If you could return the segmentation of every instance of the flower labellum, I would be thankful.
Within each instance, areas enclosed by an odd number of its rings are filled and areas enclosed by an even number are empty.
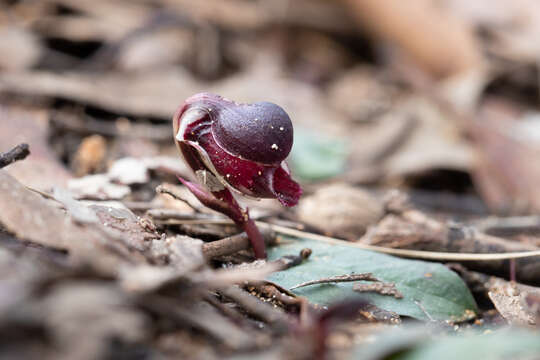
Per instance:
[[[299,184],[292,180],[285,159],[291,150],[293,142],[293,128],[290,118],[282,108],[275,104],[264,102],[249,104],[240,104],[210,93],[199,93],[187,99],[179,108],[173,117],[173,127],[176,144],[185,160],[203,186],[179,179],[205,205],[230,217],[236,224],[244,229],[248,235],[257,258],[266,258],[264,241],[254,223],[250,218],[247,210],[243,211],[229,190],[255,198],[275,198],[285,206],[293,206],[297,204],[302,192]]]

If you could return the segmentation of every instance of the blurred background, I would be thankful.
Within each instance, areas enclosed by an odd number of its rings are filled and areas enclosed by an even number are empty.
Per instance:
[[[539,212],[540,208],[540,85],[540,3],[533,0],[506,1],[422,0],[410,1],[338,0],[203,0],[13,0],[0,2],[0,144],[3,152],[22,141],[30,142],[33,156],[8,168],[22,182],[43,190],[65,183],[82,198],[119,198],[145,202],[153,197],[153,187],[137,188],[134,184],[148,183],[148,169],[159,182],[185,171],[172,142],[170,117],[185,98],[204,89],[241,102],[272,101],[286,109],[295,124],[295,145],[290,158],[294,176],[303,182],[307,195],[333,182],[348,186],[365,185],[377,189],[395,187],[407,190],[417,206],[461,215],[491,212],[510,214]],[[114,184],[88,175],[116,171]]]

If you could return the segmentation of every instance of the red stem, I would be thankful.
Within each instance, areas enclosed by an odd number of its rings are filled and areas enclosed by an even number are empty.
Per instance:
[[[247,234],[253,249],[256,258],[261,259],[266,259],[265,243],[263,238],[254,222],[249,216],[248,208],[244,212],[230,191],[226,188],[217,192],[208,193],[201,185],[187,181],[178,176],[178,178],[197,198],[201,203],[209,208],[224,214],[233,220],[237,226],[241,227]]]

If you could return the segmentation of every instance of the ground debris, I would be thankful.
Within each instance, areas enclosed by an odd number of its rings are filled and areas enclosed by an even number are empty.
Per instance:
[[[327,278],[317,279],[319,280],[314,280],[302,283],[288,289],[291,290],[298,288],[317,284],[336,283],[342,282],[365,281],[380,281],[370,273],[366,273],[364,274],[351,274],[339,275]]]
[[[375,224],[383,215],[383,207],[381,201],[368,192],[364,190],[344,184],[333,184],[328,186],[320,188],[312,195],[305,198],[300,203],[297,211],[299,219],[313,227],[321,230],[328,235],[347,239],[354,240],[364,234],[368,226]]]
[[[0,2],[0,125],[0,240],[0,358],[5,359],[347,359],[352,356],[360,359],[411,358],[436,350],[440,338],[452,338],[442,355],[464,353],[469,356],[520,357],[515,351],[537,350],[540,313],[540,285],[540,189],[540,152],[539,71],[540,3],[530,0],[513,2],[430,0],[413,2],[362,0],[331,1],[165,0],[139,1],[42,0]],[[269,260],[254,261],[249,239],[228,219],[204,207],[176,178],[196,179],[175,146],[171,118],[186,98],[205,90],[243,103],[272,102],[284,108],[294,124],[295,145],[278,170],[288,172],[301,184],[304,193],[297,207],[285,208],[273,199],[237,199],[257,224],[269,246]],[[273,191],[283,187],[271,173],[275,164],[263,164]],[[390,256],[416,257],[401,271]],[[433,261],[460,260],[451,266],[460,277]],[[497,346],[481,345],[493,335]],[[394,333],[382,331],[393,326],[405,331]],[[282,287],[299,288],[298,295]],[[408,320],[405,314],[427,322]],[[414,321],[421,332],[408,327]],[[482,334],[468,334],[469,327]]]
[[[23,143],[4,153],[0,153],[0,168],[5,167],[14,162],[18,160],[21,160],[27,157],[30,153],[29,148],[29,144]]]
[[[387,295],[395,297],[397,299],[403,298],[403,295],[396,289],[395,284],[391,283],[377,282],[372,283],[358,283],[353,285],[353,290],[359,292],[374,292],[383,295]]]
[[[405,199],[397,200],[401,195],[391,192],[387,202],[387,214],[377,225],[372,227],[359,241],[369,244],[395,248],[460,253],[509,253],[513,252],[539,250],[536,246],[509,240],[505,238],[486,234],[476,227],[474,221],[470,224],[451,221],[443,221],[415,208]],[[516,259],[516,275],[518,280],[534,284],[538,284],[538,276],[540,269],[540,263],[538,257],[533,257],[522,259]],[[468,265],[486,272],[498,275],[509,273],[509,263],[501,261],[481,262],[468,261]]]

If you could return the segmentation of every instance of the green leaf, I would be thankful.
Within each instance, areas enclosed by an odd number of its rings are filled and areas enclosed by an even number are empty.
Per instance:
[[[427,342],[398,358],[404,360],[429,360],[433,359],[444,360],[449,360],[458,359],[463,360],[492,359],[517,359],[515,358],[529,359],[538,358],[540,351],[540,334],[537,332],[527,331],[524,329],[511,329],[511,328],[488,333],[468,332],[454,336],[448,336]]]
[[[309,132],[300,128],[296,128],[294,136],[294,145],[289,160],[294,176],[304,180],[320,180],[338,175],[344,171],[348,154],[346,143],[340,140],[330,138]]]
[[[377,334],[376,341],[359,345],[355,347],[348,358],[352,359],[375,360],[387,359],[400,360],[449,360],[454,359],[467,360],[488,359],[509,359],[524,358],[529,359],[540,352],[540,332],[506,327],[484,332],[470,330],[458,333],[449,333],[442,328],[438,328],[415,325],[408,325],[391,329]]]
[[[439,320],[462,321],[475,317],[476,305],[470,292],[459,276],[440,264],[414,260],[408,260],[364,250],[346,245],[338,245],[304,239],[287,239],[287,243],[270,249],[268,259],[276,259],[285,255],[296,254],[303,248],[310,248],[313,252],[310,258],[301,265],[270,275],[268,279],[286,288],[308,281],[339,275],[370,272],[381,281],[395,283],[396,288],[404,295],[402,299],[371,293],[357,293],[352,290],[352,282],[313,285],[293,290],[295,294],[306,297],[309,301],[322,305],[327,305],[354,296],[362,296],[380,308],[417,319],[428,320],[427,312],[432,319]]]

